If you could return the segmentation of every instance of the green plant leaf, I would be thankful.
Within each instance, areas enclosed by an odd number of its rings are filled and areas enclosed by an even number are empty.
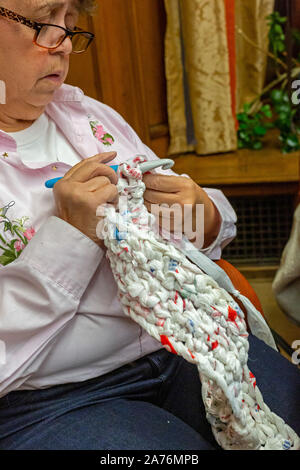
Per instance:
[[[294,149],[298,149],[300,144],[297,136],[295,135],[289,135],[287,139],[286,140],[287,145],[292,148]]]
[[[272,110],[270,105],[264,105],[263,107],[262,105],[261,111],[266,117],[271,118],[272,118],[273,115]]]
[[[283,90],[280,90],[276,89],[271,91],[270,96],[273,102],[276,103],[281,102],[283,98],[284,93]]]
[[[255,143],[254,141],[253,148],[254,150],[258,150],[262,149],[263,145],[261,141],[256,141]]]
[[[278,37],[273,40],[273,47],[274,51],[283,52],[285,49],[286,48],[284,40],[285,39],[283,35],[279,35],[281,36],[276,36]]]
[[[238,115],[237,113],[237,118],[239,122],[247,122],[248,120],[249,119],[247,114],[245,113],[239,113]]]
[[[251,108],[251,104],[249,103],[245,103],[243,108],[245,113],[247,114],[250,110]]]
[[[281,114],[286,114],[288,116],[290,113],[291,115],[291,107],[290,105],[283,102],[275,106],[275,109],[276,113]]]
[[[242,131],[242,132],[239,133],[240,140],[241,138],[243,141],[247,143],[247,142],[251,142],[249,141],[251,140],[249,135],[248,134],[248,133]]]
[[[256,126],[253,131],[255,135],[260,136],[265,136],[267,131],[267,129],[261,125],[257,126]]]
[[[283,24],[286,23],[288,18],[286,17],[281,17],[279,14],[278,16],[278,21]]]

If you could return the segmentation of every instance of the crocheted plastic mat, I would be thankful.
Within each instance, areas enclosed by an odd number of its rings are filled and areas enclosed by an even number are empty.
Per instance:
[[[214,266],[215,272],[205,256],[198,258],[197,252],[188,250],[189,245],[183,242],[181,246],[163,238],[157,229],[154,216],[147,211],[143,199],[145,187],[141,177],[149,164],[144,156],[139,156],[119,166],[119,203],[117,208],[110,205],[99,206],[98,215],[106,215],[97,228],[98,236],[104,240],[113,274],[118,286],[118,293],[124,312],[171,352],[179,355],[197,366],[200,378],[202,395],[207,417],[217,442],[223,449],[267,449],[300,449],[300,440],[296,433],[278,416],[272,412],[264,402],[255,378],[247,366],[249,346],[247,326],[242,311],[227,290],[239,294],[232,286],[223,270]],[[242,298],[251,313],[249,327],[274,348],[274,341],[264,321],[248,299]],[[163,163],[158,161],[153,166]],[[210,274],[215,274],[216,281]]]

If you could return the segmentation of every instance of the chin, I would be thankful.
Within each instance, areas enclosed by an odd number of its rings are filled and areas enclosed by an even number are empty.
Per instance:
[[[32,99],[32,103],[36,106],[45,106],[51,102],[56,91],[59,90],[63,83],[53,85],[52,84],[45,86],[39,87],[39,89],[34,92]]]

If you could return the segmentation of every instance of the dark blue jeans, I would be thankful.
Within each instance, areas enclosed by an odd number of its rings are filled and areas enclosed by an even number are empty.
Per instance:
[[[174,450],[194,450],[219,449],[214,439],[206,418],[201,396],[200,383],[197,367],[163,349],[106,375],[83,382],[57,386],[42,390],[11,392],[0,400],[0,450]],[[255,338],[250,336],[249,367],[256,377],[258,385],[268,406],[281,417],[299,434],[300,430],[300,377],[299,370],[283,357]]]

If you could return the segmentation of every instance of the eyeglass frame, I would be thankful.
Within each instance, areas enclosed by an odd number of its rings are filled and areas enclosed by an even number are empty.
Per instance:
[[[70,37],[72,42],[73,37],[77,34],[85,33],[90,35],[90,38],[85,50],[83,51],[72,51],[72,53],[79,54],[85,52],[95,37],[93,33],[86,31],[82,30],[81,28],[75,27],[73,31],[58,25],[53,24],[36,22],[5,8],[0,6],[0,16],[17,22],[23,24],[28,27],[36,31],[33,41],[36,46],[49,50],[55,50],[64,42],[67,37]],[[54,26],[61,29],[65,31],[65,35],[59,44],[54,47],[48,47],[40,45],[36,42],[41,31],[44,26]]]

